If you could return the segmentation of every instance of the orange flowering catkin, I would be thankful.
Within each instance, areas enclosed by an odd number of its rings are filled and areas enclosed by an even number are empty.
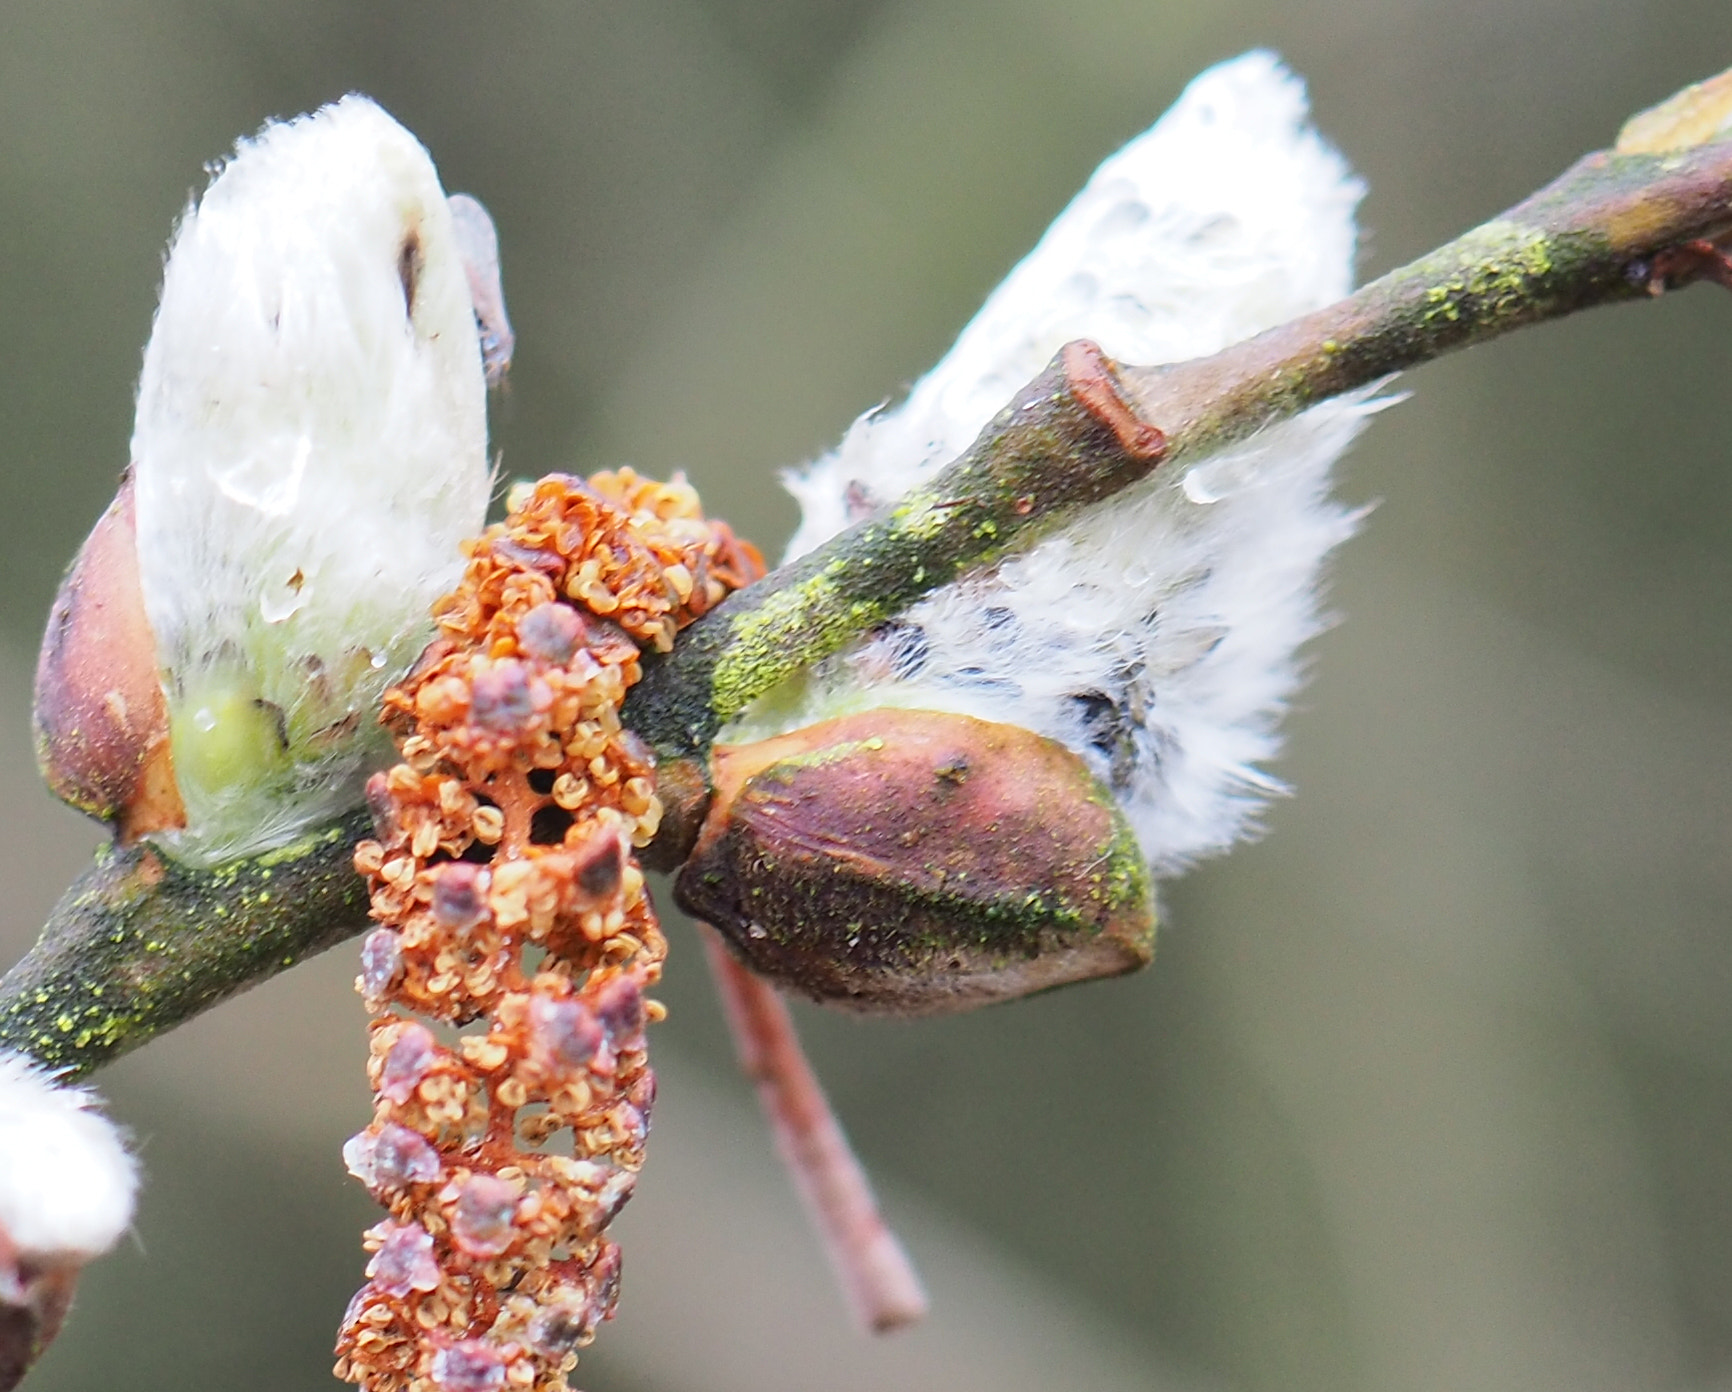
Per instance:
[[[337,1376],[375,1392],[492,1392],[496,1389],[557,1389],[617,1299],[619,1252],[604,1231],[634,1190],[656,1085],[645,1058],[644,1027],[663,1013],[644,993],[658,981],[666,946],[631,850],[652,840],[661,816],[650,751],[618,721],[622,700],[639,675],[640,649],[669,650],[677,630],[763,571],[760,556],[720,523],[704,521],[689,485],[650,483],[625,470],[584,481],[554,475],[515,493],[510,516],[469,546],[464,582],[435,608],[440,633],[408,678],[385,695],[385,720],[397,737],[402,761],[367,785],[378,837],[356,847],[356,869],[369,877],[375,929],[364,939],[359,987],[370,1011],[374,1122],[344,1146],[347,1163],[390,1214],[366,1234],[368,1280],[352,1301],[339,1334]]]

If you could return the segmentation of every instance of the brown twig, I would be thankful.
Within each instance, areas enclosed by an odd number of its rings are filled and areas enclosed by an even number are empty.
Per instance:
[[[802,1051],[786,1005],[772,988],[737,963],[714,930],[703,924],[702,937],[744,1072],[754,1081],[777,1148],[819,1233],[858,1323],[872,1332],[888,1332],[920,1320],[928,1310],[925,1291],[902,1245],[881,1217],[871,1186]]]

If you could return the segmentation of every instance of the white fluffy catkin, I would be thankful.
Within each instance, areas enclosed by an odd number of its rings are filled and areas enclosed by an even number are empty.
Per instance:
[[[756,739],[849,711],[889,705],[958,712],[1026,727],[1075,749],[1116,793],[1156,874],[1173,873],[1243,837],[1278,784],[1260,766],[1279,750],[1277,723],[1302,674],[1296,650],[1321,627],[1316,588],[1324,558],[1356,528],[1357,516],[1329,498],[1330,469],[1377,406],[1363,395],[1325,403],[1228,451],[1151,480],[1089,512],[1027,551],[940,591],[746,713],[722,738]],[[1090,337],[1123,362],[1155,364],[1200,357],[1339,298],[1350,291],[1359,185],[1340,156],[1309,125],[1303,84],[1270,54],[1256,51],[1200,74],[1166,117],[1107,161],[901,405],[862,416],[836,451],[787,481],[805,515],[788,553],[801,555],[853,521],[861,500],[882,504],[962,453],[990,418],[1071,339]]]
[[[378,744],[374,711],[383,688],[401,675],[430,635],[429,607],[461,574],[459,541],[480,531],[491,484],[486,453],[484,370],[472,299],[452,214],[430,157],[413,136],[367,98],[352,95],[311,115],[269,126],[239,147],[182,221],[169,252],[159,308],[144,356],[132,446],[140,578],[168,700],[176,776],[189,818],[176,849],[190,860],[213,861],[271,846],[355,800],[358,777]]]
[[[27,1260],[56,1259],[78,1262],[109,1250],[131,1223],[137,1170],[114,1125],[97,1111],[97,1097],[85,1089],[57,1084],[45,1070],[23,1055],[0,1052],[0,1231],[16,1255]]]

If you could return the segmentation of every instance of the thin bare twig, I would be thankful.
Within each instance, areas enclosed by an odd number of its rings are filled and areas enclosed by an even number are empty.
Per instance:
[[[735,961],[716,932],[704,924],[701,934],[744,1072],[754,1081],[778,1150],[819,1233],[857,1321],[868,1331],[884,1333],[920,1320],[928,1310],[925,1291],[903,1247],[882,1218],[869,1182],[802,1051],[786,1006],[775,990]]]

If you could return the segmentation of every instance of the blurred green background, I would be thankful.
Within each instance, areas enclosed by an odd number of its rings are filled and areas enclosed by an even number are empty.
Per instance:
[[[624,1221],[626,1297],[577,1376],[593,1392],[843,1389],[1708,1389],[1732,1385],[1732,404],[1732,299],[1704,290],[1542,329],[1420,372],[1344,467],[1344,496],[1381,503],[1336,569],[1335,608],[1280,769],[1300,791],[1272,813],[1268,838],[1175,884],[1153,972],[951,1022],[866,1024],[802,1009],[813,1056],[934,1289],[930,1323],[888,1343],[853,1335],[736,1074],[690,931],[678,927],[655,1054],[664,1082],[647,1177]],[[498,219],[519,356],[495,435],[508,475],[619,464],[692,474],[710,506],[774,550],[794,519],[772,473],[826,447],[854,415],[919,374],[1100,158],[1159,114],[1196,69],[1254,45],[1276,46],[1310,81],[1319,120],[1369,181],[1362,272],[1380,272],[1495,212],[1613,134],[1625,114],[1732,61],[1732,10],[1720,0],[1321,0],[1317,3],[799,0],[368,0],[4,0],[0,10],[0,777],[10,814],[0,853],[0,956],[19,954],[96,837],[35,787],[28,746],[27,673],[56,578],[126,462],[132,387],[171,222],[237,134],[359,88],[376,96],[432,148],[449,187],[479,194]],[[345,948],[239,1000],[103,1075],[148,1169],[136,1240],[90,1271],[71,1327],[29,1385],[41,1390],[327,1388],[331,1331],[359,1275],[367,1198],[343,1174],[336,1147],[366,1120],[361,1013]]]

